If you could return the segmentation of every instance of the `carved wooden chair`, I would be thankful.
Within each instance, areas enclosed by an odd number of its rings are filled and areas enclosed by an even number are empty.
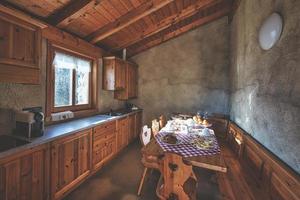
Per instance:
[[[162,174],[158,183],[156,191],[158,197],[162,200],[196,200],[197,179],[192,169],[192,165],[188,164],[183,161],[182,156],[172,153],[165,153],[162,164]]]
[[[158,160],[157,156],[152,154],[151,152],[144,152],[144,154],[142,150],[142,162],[144,166],[144,169],[141,180],[139,185],[138,192],[137,194],[140,195],[144,183],[145,177],[147,173],[149,168],[153,169],[154,168],[158,169],[158,163],[157,165]],[[146,125],[145,125],[142,130],[142,132],[140,135],[140,139],[143,146],[144,147],[151,142],[151,129]]]
[[[156,136],[158,133],[160,129],[159,121],[157,119],[153,119],[155,120],[152,120],[152,126],[151,127],[153,136]]]
[[[161,115],[159,118],[159,124],[161,130],[166,124],[167,122],[166,116],[165,115]]]

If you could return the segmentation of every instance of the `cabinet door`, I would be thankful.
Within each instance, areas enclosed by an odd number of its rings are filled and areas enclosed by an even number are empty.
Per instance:
[[[138,69],[136,64],[128,62],[126,62],[126,81],[125,88],[126,89],[122,90],[115,91],[114,96],[117,99],[122,100],[126,100],[132,98],[136,98],[137,96],[137,69]]]
[[[119,151],[125,147],[126,145],[127,147],[128,141],[128,122],[127,118],[122,118],[124,119],[119,119],[117,123],[117,151]]]
[[[115,64],[115,89],[118,90],[124,90],[126,86],[126,65],[125,61],[118,59],[116,59]]]
[[[124,90],[126,85],[126,62],[118,58],[114,57],[107,57],[103,59],[103,89],[106,90]]]
[[[98,140],[94,141],[93,150],[93,165],[94,169],[98,169],[99,168],[109,159],[116,153],[116,137],[112,137],[104,141],[102,140]]]
[[[16,18],[12,16],[7,16],[0,12],[0,63],[1,67],[0,72],[0,82],[24,83],[35,84],[39,84],[40,73],[39,68],[40,64],[41,46],[42,42],[41,37],[41,30],[37,27],[33,25]]]
[[[135,140],[135,114],[133,114],[129,116],[128,119],[128,141],[131,142],[134,138]]]
[[[72,188],[89,175],[90,171],[90,153],[91,129],[86,131],[80,132],[52,143],[51,150],[51,171],[52,175],[51,186],[51,192],[53,196],[53,199],[59,199],[65,195]]]
[[[128,63],[128,87],[127,85],[128,89],[128,98],[133,98],[137,97],[137,66],[132,63]]]
[[[142,112],[138,112],[137,114],[136,112],[135,118],[136,116],[135,125],[135,137],[139,137],[140,133],[141,135],[142,127]]]
[[[48,148],[42,148],[36,147],[40,149],[32,152],[23,154],[18,157],[4,163],[0,165],[0,200],[18,200],[20,199],[25,200],[43,200],[48,199],[48,179],[49,175],[48,173],[49,159]]]
[[[94,128],[93,137],[93,159],[92,157],[93,163],[93,169],[97,169],[101,167],[103,164],[105,162],[110,158],[116,153],[116,121],[112,121],[98,126]]]
[[[11,57],[12,50],[11,45],[10,39],[12,38],[12,24],[8,22],[3,20],[0,17],[0,58],[7,58]]]

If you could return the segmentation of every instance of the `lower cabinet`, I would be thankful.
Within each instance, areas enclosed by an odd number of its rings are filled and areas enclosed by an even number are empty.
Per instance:
[[[48,170],[49,162],[49,153],[47,145],[42,145],[18,154],[2,160],[0,160],[0,199],[3,200],[46,200],[48,199],[49,177]]]
[[[118,120],[117,121],[117,139],[116,137],[117,145],[117,151],[119,151],[125,147],[127,146],[128,142],[128,121],[127,117],[123,118],[122,118]]]
[[[88,177],[99,169],[119,151],[125,147],[138,136],[141,130],[142,116],[142,112],[137,112],[128,116],[102,124],[91,129],[81,131],[54,141],[50,143],[41,145],[24,151],[6,158],[0,159],[0,200],[50,200],[62,199],[68,193]]]
[[[91,168],[91,141],[92,129],[80,132],[73,135],[62,138],[51,143],[51,191],[52,199],[60,199],[67,194],[70,190],[76,186],[89,175]]]
[[[137,112],[135,115],[135,138],[139,137],[141,133],[142,129],[142,112]]]
[[[93,169],[98,169],[108,160],[116,153],[116,121],[112,121],[96,127],[94,128],[93,137],[93,159],[92,157],[93,163]]]
[[[136,114],[131,114],[133,115],[129,115],[128,118],[128,141],[129,143],[136,138],[136,128],[135,124],[136,120]]]

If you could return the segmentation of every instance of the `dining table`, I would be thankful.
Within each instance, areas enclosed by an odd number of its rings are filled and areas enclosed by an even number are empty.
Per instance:
[[[161,178],[158,184],[156,193],[160,199],[195,199],[188,195],[184,188],[188,178],[193,178],[197,183],[197,179],[191,167],[197,167],[218,172],[227,173],[227,167],[221,152],[220,144],[213,130],[209,128],[211,124],[205,126],[200,124],[194,123],[189,119],[181,120],[176,119],[174,120],[169,120],[166,126],[161,129],[147,145],[142,148],[142,153],[143,157],[151,156],[159,158],[158,164],[158,168],[161,173]],[[170,143],[164,140],[171,135],[176,138],[176,142]],[[176,167],[177,172],[170,167],[173,165],[179,165]],[[203,146],[201,144],[208,141],[209,145]],[[185,170],[188,175],[184,177]],[[170,160],[170,155],[174,155]],[[190,191],[190,193],[195,193],[195,191]],[[174,196],[178,198],[170,198]]]

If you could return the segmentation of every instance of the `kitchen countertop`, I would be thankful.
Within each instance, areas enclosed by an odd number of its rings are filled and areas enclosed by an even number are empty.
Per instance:
[[[71,135],[77,132],[91,128],[109,121],[116,120],[127,116],[131,114],[136,113],[141,111],[141,109],[136,110],[132,111],[126,113],[119,116],[113,116],[102,114],[97,115],[89,117],[78,119],[53,125],[47,126],[45,127],[45,131],[43,136],[31,139],[31,142],[27,144],[7,150],[7,151],[0,152],[0,159],[34,147],[38,146],[66,136]]]

